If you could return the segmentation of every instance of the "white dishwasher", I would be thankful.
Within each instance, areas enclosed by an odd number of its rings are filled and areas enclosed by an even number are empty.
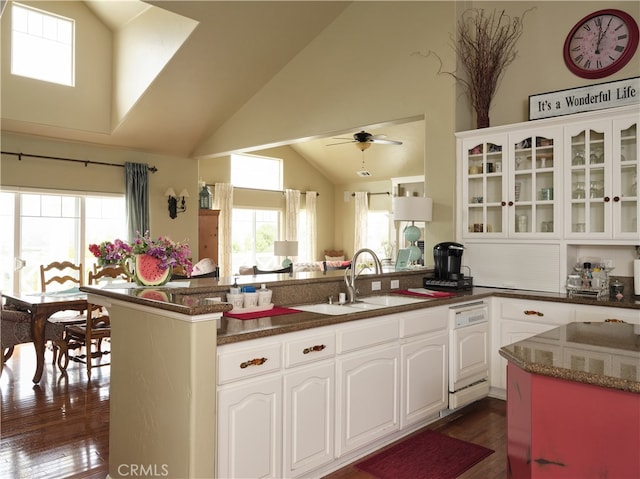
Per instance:
[[[449,409],[456,409],[488,395],[490,386],[489,381],[489,340],[490,330],[488,305],[483,300],[450,307],[449,317],[450,326],[449,363]]]

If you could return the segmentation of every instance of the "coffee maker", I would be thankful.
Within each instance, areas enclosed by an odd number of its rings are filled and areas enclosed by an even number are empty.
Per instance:
[[[453,242],[444,242],[435,245],[433,249],[434,263],[434,277],[425,277],[423,282],[425,287],[439,287],[457,289],[468,289],[472,287],[472,277],[466,277],[461,273],[462,257],[464,250],[464,245]]]

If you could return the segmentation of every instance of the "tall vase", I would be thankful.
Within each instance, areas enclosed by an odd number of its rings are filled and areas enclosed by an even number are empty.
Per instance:
[[[489,113],[488,110],[479,110],[477,111],[476,112],[476,119],[477,127],[478,129],[490,127]]]
[[[166,284],[171,278],[171,269],[162,269],[161,264],[161,260],[146,254],[141,254],[128,259],[123,264],[126,274],[137,284],[143,286],[160,286]]]

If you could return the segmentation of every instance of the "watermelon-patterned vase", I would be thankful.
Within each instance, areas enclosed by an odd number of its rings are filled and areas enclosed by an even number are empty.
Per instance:
[[[132,264],[127,261],[125,264],[125,269],[130,278],[138,285],[147,286],[160,286],[166,284],[171,277],[171,268],[162,269],[161,260],[147,254],[139,254],[134,256]]]

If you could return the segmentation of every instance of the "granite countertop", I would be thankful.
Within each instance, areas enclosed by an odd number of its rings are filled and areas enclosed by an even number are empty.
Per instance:
[[[640,369],[640,325],[612,322],[574,322],[512,344],[502,347],[499,351],[500,355],[527,372],[567,380],[636,393],[640,393],[640,384],[638,373]],[[585,363],[589,365],[589,372],[585,372]]]

